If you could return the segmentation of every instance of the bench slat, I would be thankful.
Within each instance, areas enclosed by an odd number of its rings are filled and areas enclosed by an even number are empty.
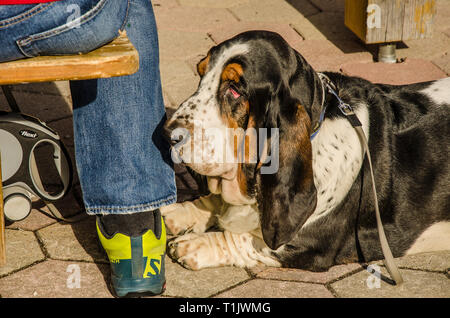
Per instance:
[[[106,45],[86,54],[57,56],[43,56],[9,62],[0,63],[0,85],[50,81],[69,80],[76,80],[100,78],[128,75],[135,73],[139,67],[139,56],[137,51],[124,33],[113,41]]]

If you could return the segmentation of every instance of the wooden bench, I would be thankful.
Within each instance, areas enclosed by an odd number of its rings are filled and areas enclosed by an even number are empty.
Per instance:
[[[0,84],[9,104],[13,111],[19,110],[9,85],[38,82],[69,80],[79,80],[120,76],[129,75],[137,72],[139,65],[139,56],[137,51],[127,37],[124,32],[112,42],[87,54],[56,56],[43,56],[15,61],[10,62],[0,63]],[[4,224],[3,205],[2,183],[1,174],[1,159],[0,162],[0,266],[6,264],[5,222]]]

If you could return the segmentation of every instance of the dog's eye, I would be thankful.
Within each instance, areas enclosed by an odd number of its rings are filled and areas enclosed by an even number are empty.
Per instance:
[[[232,95],[234,99],[238,99],[241,95],[234,87],[230,86],[228,89],[228,92]]]

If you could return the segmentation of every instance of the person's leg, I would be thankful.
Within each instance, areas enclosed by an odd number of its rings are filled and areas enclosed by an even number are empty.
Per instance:
[[[71,82],[74,107],[74,128],[77,163],[88,214],[128,214],[152,210],[175,201],[176,193],[174,174],[167,144],[157,128],[164,123],[165,113],[161,89],[157,32],[152,7],[149,0],[116,1],[112,0],[74,0],[30,5],[0,5],[0,62],[41,55],[62,54],[74,54],[94,49],[114,39],[119,33],[119,29],[124,29],[140,55],[139,71],[135,75],[97,80]],[[73,13],[79,11],[79,17]]]
[[[156,294],[163,291],[165,243],[164,225],[158,208],[176,202],[176,191],[174,171],[170,160],[169,147],[160,130],[165,120],[165,112],[161,88],[157,31],[151,4],[148,0],[130,0],[127,19],[124,28],[129,38],[139,52],[140,60],[139,71],[131,76],[84,81],[71,81],[71,89],[74,106],[74,130],[77,164],[87,214],[98,214],[98,235],[111,260],[113,285],[117,294],[122,296],[130,292],[140,292],[149,291]],[[112,251],[115,241],[125,236],[131,240],[130,259],[119,261],[112,256],[117,252]],[[154,233],[155,237],[148,237],[149,230]],[[158,265],[153,270],[150,261]],[[147,277],[149,282],[142,281],[142,277]],[[141,257],[147,253],[149,257]]]
[[[71,89],[74,107],[74,131],[77,163],[87,214],[128,214],[153,210],[176,201],[176,191],[173,167],[170,158],[168,145],[159,130],[166,118],[161,88],[157,31],[151,4],[148,0],[131,0],[125,30],[129,39],[138,50],[140,58],[139,72],[129,76],[83,81],[71,81]]]
[[[176,187],[167,144],[157,128],[162,125],[165,117],[159,74],[158,47],[156,27],[150,0],[117,1],[113,0],[74,0],[69,3],[65,1],[30,6],[0,6],[0,62],[41,55],[72,54],[89,51],[109,42],[118,35],[119,29],[124,29],[140,54],[140,69],[135,75],[118,78],[71,82],[74,107],[74,131],[77,165],[86,209],[89,214],[103,215],[99,220],[97,228],[100,239],[110,258],[115,288],[124,282],[123,292],[148,290],[157,293],[161,291],[164,277],[165,229],[158,207],[176,202]],[[119,280],[127,275],[132,275],[132,280]],[[117,255],[125,255],[128,259],[118,259]],[[74,16],[73,8],[81,14]],[[129,242],[125,246],[117,243]],[[128,14],[129,20],[123,24]]]

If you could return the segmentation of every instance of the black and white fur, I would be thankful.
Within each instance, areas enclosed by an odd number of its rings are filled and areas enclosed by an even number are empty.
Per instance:
[[[180,106],[166,124],[168,133],[179,127],[193,128],[196,124],[229,127],[233,124],[245,129],[251,124],[255,127],[276,128],[280,129],[280,170],[274,175],[260,175],[258,164],[210,165],[189,165],[199,173],[209,176],[211,195],[196,201],[173,205],[162,210],[168,228],[175,234],[191,232],[180,236],[171,243],[170,254],[186,267],[194,269],[226,265],[251,266],[261,262],[267,265],[299,268],[320,271],[337,264],[383,259],[378,237],[368,164],[356,132],[337,108],[337,99],[330,94],[323,96],[322,82],[310,65],[277,34],[264,31],[251,31],[239,35],[211,49],[199,72],[202,77],[197,92]],[[397,86],[374,84],[360,78],[325,72],[336,86],[339,96],[354,108],[367,136],[372,157],[382,221],[394,257],[428,251],[450,249],[450,169],[449,165],[450,133],[450,78],[423,83]],[[323,97],[327,108],[321,128],[313,141],[309,140],[312,129],[319,119]],[[237,65],[234,76],[223,76],[229,64]],[[204,232],[217,222],[224,231],[218,232]]]

